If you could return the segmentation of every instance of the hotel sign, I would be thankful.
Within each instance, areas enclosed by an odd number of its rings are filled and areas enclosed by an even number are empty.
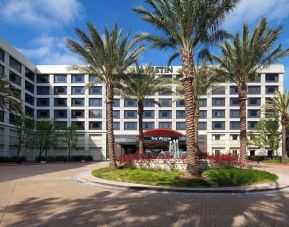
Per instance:
[[[178,140],[183,141],[185,141],[185,137],[175,137],[159,136],[145,136],[144,139],[146,141],[151,141],[162,142],[166,142],[178,139]]]
[[[153,69],[155,73],[173,73],[173,67],[171,66],[152,66]]]

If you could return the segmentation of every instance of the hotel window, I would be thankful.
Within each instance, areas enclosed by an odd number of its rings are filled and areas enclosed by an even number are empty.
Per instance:
[[[250,154],[250,156],[255,156],[255,150],[249,150]]]
[[[3,75],[4,75],[5,71],[4,73],[5,69],[4,71],[4,65],[3,67],[0,63],[0,74]]]
[[[176,103],[176,107],[184,107],[185,105],[184,100],[177,100]]]
[[[34,81],[34,73],[28,69],[26,67],[25,69],[25,77],[31,80],[32,81]]]
[[[159,99],[160,107],[171,107],[172,105],[172,99],[167,99],[163,98],[165,99]]]
[[[239,106],[239,98],[230,98],[230,106]]]
[[[120,130],[120,122],[113,122],[113,130]]]
[[[207,123],[205,122],[199,122],[198,127],[199,130],[206,130],[207,128]]]
[[[66,95],[67,93],[67,87],[60,86],[58,87],[54,87],[54,94],[57,95],[63,95],[61,94]]]
[[[134,99],[128,99],[124,100],[124,106],[127,107],[136,107],[137,105],[137,101]]]
[[[146,119],[150,119],[154,118],[154,113],[156,113],[152,110],[144,110],[143,118]]]
[[[249,82],[256,82],[254,83],[258,82],[261,82],[261,74],[257,74],[254,76],[249,78]]]
[[[37,83],[49,83],[49,75],[47,74],[37,74]]]
[[[40,107],[45,107],[50,106],[50,103],[49,98],[37,98],[37,106]]]
[[[0,122],[4,122],[4,113],[1,109],[0,112]]]
[[[248,110],[248,118],[259,118],[260,116],[260,110]]]
[[[94,75],[89,75],[89,82],[94,83],[101,83],[102,82],[100,77],[96,75],[92,74]]]
[[[25,102],[31,105],[34,105],[34,97],[30,95],[25,93]]]
[[[89,118],[102,118],[102,110],[89,110]]]
[[[70,123],[73,124],[77,127],[77,130],[84,130],[85,128],[85,122],[81,121],[74,121]]]
[[[92,130],[102,130],[102,122],[89,122],[89,129]]]
[[[113,119],[120,119],[120,111],[118,110],[113,110]]]
[[[84,90],[82,86],[73,86],[75,87],[71,87],[71,94],[74,95],[83,95],[84,94]]]
[[[54,106],[62,107],[66,107],[67,105],[67,99],[65,98],[55,98],[54,101]]]
[[[34,93],[34,85],[31,83],[25,80],[25,89],[30,92],[33,93]]]
[[[185,111],[183,110],[177,110],[176,113],[176,118],[179,119],[185,119]]]
[[[170,122],[159,122],[159,128],[166,128],[171,129],[172,127],[172,123]]]
[[[200,110],[199,113],[199,118],[202,119],[206,119],[207,117],[207,111],[205,110]]]
[[[9,81],[10,81],[20,86],[21,86],[21,77],[11,71],[9,73]]]
[[[5,53],[1,48],[0,51],[0,59],[3,63],[4,62],[5,54]]]
[[[234,122],[230,122],[230,130],[239,130],[240,128],[240,122],[238,121],[232,121]]]
[[[143,122],[143,129],[145,130],[154,129],[154,122]]]
[[[238,141],[240,137],[238,134],[231,134],[230,136],[230,140],[234,141]]]
[[[21,73],[21,65],[17,60],[10,56],[9,59],[9,63],[10,67],[11,67],[17,71]]]
[[[224,118],[225,116],[225,110],[212,110],[212,118]]]
[[[213,134],[212,137],[213,141],[220,141],[221,139],[221,135],[219,134]]]
[[[71,82],[74,83],[84,83],[84,75],[82,74],[72,74],[71,77]]]
[[[113,107],[120,107],[120,99],[113,99]]]
[[[137,130],[137,123],[135,122],[124,122],[124,129],[127,130]]]
[[[261,104],[261,99],[259,98],[248,98],[248,106],[260,106]]]
[[[278,92],[278,86],[266,86],[266,94],[273,94],[277,92]]]
[[[102,106],[102,99],[100,98],[89,98],[89,106],[93,106],[100,107]]]
[[[238,90],[237,86],[230,86],[230,94],[238,94]]]
[[[266,82],[278,82],[279,77],[278,74],[266,74]]]
[[[172,95],[172,88],[168,88],[164,89],[164,90],[159,92],[159,96],[168,96]]]
[[[212,124],[212,130],[224,130],[225,128],[225,122],[221,121],[213,121]]]
[[[50,111],[48,110],[37,110],[37,118],[47,118],[45,119],[50,118]]]
[[[102,87],[100,86],[93,86],[95,87],[90,87],[89,90],[89,94],[92,95],[102,95]]]
[[[257,125],[258,122],[256,121],[248,121],[248,129],[254,129]]]
[[[11,113],[9,115],[9,123],[15,125],[16,125],[19,119],[19,116],[15,115]]]
[[[225,94],[225,87],[223,86],[216,86],[212,88],[212,94],[217,95],[221,95]]]
[[[71,101],[71,106],[84,106],[84,98],[72,98]]]
[[[16,88],[13,86],[9,85],[10,88],[14,94],[14,97],[18,99],[21,99],[21,90],[17,88]]]
[[[66,83],[67,81],[67,75],[63,74],[57,74],[55,75],[54,76],[54,83]]]
[[[54,110],[54,117],[57,118],[67,118],[67,110]]]
[[[34,116],[34,109],[30,107],[26,106],[25,107],[25,114],[33,118]]]
[[[186,130],[186,127],[185,122],[176,122],[176,130]]]
[[[248,94],[260,94],[261,93],[261,89],[260,86],[248,86]]]
[[[212,106],[225,106],[225,98],[212,98]]]
[[[206,107],[207,105],[207,99],[199,99],[199,106],[202,107]]]
[[[124,111],[124,118],[127,119],[136,119],[137,117],[137,111],[131,110],[128,110]]]
[[[240,111],[238,110],[230,110],[230,118],[239,118],[240,116]]]
[[[144,99],[144,107],[154,107],[155,104],[155,100],[153,99]]]
[[[160,110],[159,113],[159,118],[162,119],[167,119],[172,118],[172,111],[168,110]]]
[[[65,121],[55,121],[54,124],[56,130],[65,130],[67,127],[67,122]]]
[[[84,110],[71,110],[71,118],[84,118]]]

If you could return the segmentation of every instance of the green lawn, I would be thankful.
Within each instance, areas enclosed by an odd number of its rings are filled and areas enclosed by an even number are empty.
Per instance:
[[[280,160],[265,160],[262,162],[267,163],[280,163]],[[286,163],[289,164],[289,159],[286,159]]]
[[[259,183],[264,183],[274,181],[279,178],[274,174],[263,171],[250,169],[228,168],[212,168],[204,171],[201,177],[197,178],[190,179],[182,177],[182,173],[176,170],[169,171],[163,170],[156,170],[134,169],[125,168],[123,169],[117,169],[113,170],[108,168],[100,168],[102,169],[93,170],[92,173],[93,176],[109,180],[124,182],[135,183],[158,186],[165,186],[188,187],[203,187],[226,186],[237,186],[254,184]]]

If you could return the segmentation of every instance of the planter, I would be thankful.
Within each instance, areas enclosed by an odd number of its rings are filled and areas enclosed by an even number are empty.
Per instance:
[[[40,161],[41,164],[46,164],[48,162],[46,161]]]

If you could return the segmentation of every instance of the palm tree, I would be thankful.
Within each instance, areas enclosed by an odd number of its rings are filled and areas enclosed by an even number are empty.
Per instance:
[[[0,108],[3,112],[6,109],[10,110],[8,111],[13,111],[17,113],[22,113],[21,106],[21,104],[15,100],[15,93],[13,89],[14,88],[9,87],[10,84],[9,81],[7,81],[5,76],[4,75],[0,75]]]
[[[137,100],[138,113],[139,145],[139,154],[143,154],[144,150],[143,147],[143,143],[144,138],[143,133],[143,123],[144,101],[146,97],[155,95],[155,93],[166,90],[169,88],[167,80],[160,76],[155,78],[153,69],[150,65],[143,67],[136,65],[136,67],[132,68],[123,82],[118,85],[118,89],[119,88],[124,99],[125,98],[132,98]],[[156,101],[153,101],[157,104],[160,104]]]
[[[289,54],[289,49],[283,50],[281,49],[281,45],[274,47],[277,40],[282,30],[281,26],[272,29],[267,26],[266,18],[263,18],[251,34],[249,31],[248,24],[243,25],[242,37],[238,34],[234,35],[233,40],[226,40],[223,46],[219,46],[223,56],[214,56],[213,59],[221,66],[215,70],[222,75],[225,75],[228,80],[235,82],[237,86],[240,106],[240,159],[241,167],[246,166],[247,151],[247,126],[246,111],[247,89],[247,84],[250,79],[255,77],[258,72],[265,67],[274,63],[281,58]]]
[[[67,46],[70,50],[78,55],[87,65],[85,66],[74,66],[70,68],[92,74],[97,74],[106,86],[106,105],[107,127],[108,150],[111,168],[116,168],[116,157],[114,147],[113,120],[113,106],[114,88],[115,84],[119,82],[120,78],[124,75],[125,70],[136,61],[137,56],[144,50],[143,46],[136,47],[137,42],[136,38],[129,41],[130,34],[123,36],[123,29],[119,29],[116,23],[110,32],[106,27],[103,38],[92,24],[88,23],[87,28],[89,32],[89,35],[85,34],[82,30],[76,28],[76,33],[82,42],[79,42],[69,39],[67,41]]]
[[[172,49],[174,53],[169,59],[169,64],[178,57],[181,57],[182,63],[182,82],[184,86],[184,95],[186,118],[186,145],[188,154],[187,159],[187,173],[192,174],[197,174],[197,163],[195,133],[195,125],[193,119],[194,114],[193,91],[192,82],[194,78],[194,60],[195,56],[204,57],[208,52],[208,45],[223,39],[226,34],[223,30],[217,30],[218,26],[224,19],[227,13],[231,11],[236,5],[239,0],[204,0],[200,1],[192,0],[148,0],[144,1],[150,6],[148,8],[140,7],[136,7],[132,10],[141,15],[142,19],[155,27],[160,31],[155,34],[143,33],[138,35],[138,39],[146,40],[150,42],[153,48],[167,49],[168,48]]]
[[[266,104],[265,108],[271,110],[277,110],[281,119],[282,133],[282,160],[281,158],[282,163],[286,163],[287,154],[286,153],[286,128],[289,122],[289,115],[288,111],[289,105],[289,93],[288,91],[284,91],[284,93],[282,93],[279,91],[278,91],[273,98],[272,101]]]

